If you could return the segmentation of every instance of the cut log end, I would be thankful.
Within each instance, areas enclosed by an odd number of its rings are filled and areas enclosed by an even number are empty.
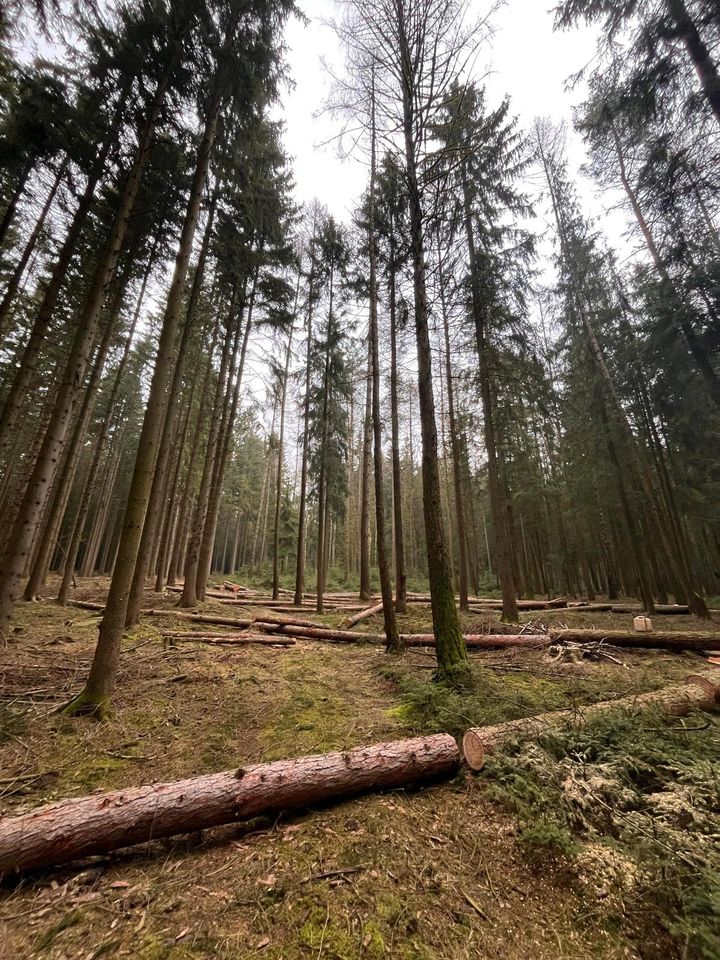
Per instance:
[[[476,730],[470,729],[465,733],[462,743],[462,751],[466,762],[470,769],[476,772],[481,770],[484,765],[486,754],[487,752],[481,738]]]

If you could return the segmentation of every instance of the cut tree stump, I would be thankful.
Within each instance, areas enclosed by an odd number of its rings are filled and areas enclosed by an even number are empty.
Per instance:
[[[690,675],[685,684],[675,685],[658,691],[602,702],[576,709],[562,710],[485,727],[471,728],[464,735],[462,745],[465,760],[470,768],[476,771],[482,769],[486,757],[494,752],[505,743],[519,739],[536,737],[548,730],[564,726],[580,725],[608,711],[623,710],[632,713],[649,708],[658,708],[674,715],[682,715],[693,709],[710,709],[720,701],[720,689],[714,681],[701,675]]]
[[[603,642],[617,646],[629,648],[652,648],[678,651],[687,650],[706,650],[713,649],[720,645],[720,633],[684,632],[640,632],[608,631],[585,629],[576,630],[570,629],[550,630],[550,637],[553,643],[572,642],[580,643]]]
[[[54,865],[156,839],[327,802],[366,792],[414,785],[455,773],[461,759],[454,738],[447,733],[365,746],[346,751],[253,765],[235,770],[175,782],[131,788],[54,803],[20,816],[0,819],[0,878],[28,869]]]

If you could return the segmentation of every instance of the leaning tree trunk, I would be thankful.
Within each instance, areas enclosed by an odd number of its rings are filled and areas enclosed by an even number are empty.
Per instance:
[[[106,712],[118,670],[121,641],[126,619],[128,598],[151,490],[159,439],[166,413],[167,394],[172,374],[181,305],[203,191],[216,134],[221,103],[220,78],[218,74],[208,108],[172,279],[168,295],[150,392],[137,452],[118,552],[98,642],[87,683],[83,691],[65,708],[68,713],[88,713],[101,716]]]
[[[64,241],[60,249],[27,341],[17,364],[15,373],[0,414],[0,463],[6,462],[8,449],[16,433],[16,425],[28,393],[36,379],[38,362],[66,275],[93,202],[96,190],[104,169],[111,146],[118,134],[126,101],[126,94],[122,93],[116,107],[112,126],[93,166]]]
[[[20,816],[5,818],[0,825],[0,880],[27,869],[63,863],[138,843],[291,810],[305,808],[373,790],[396,789],[454,774],[459,765],[459,749],[450,734],[437,735],[363,746],[342,752],[250,765],[233,770],[177,782],[138,787],[51,804]]]
[[[719,124],[720,122],[720,77],[712,57],[699,32],[697,25],[690,15],[684,0],[665,0],[667,8],[676,25],[677,34],[682,41],[695,70],[700,80],[704,95]]]
[[[66,373],[57,395],[55,406],[10,536],[0,570],[0,631],[5,629],[12,615],[28,555],[45,514],[48,495],[56,475],[67,433],[74,416],[75,408],[97,333],[102,304],[107,286],[113,277],[135,203],[146,164],[149,158],[155,129],[166,95],[168,80],[166,75],[160,82],[140,136],[137,151],[122,192],[109,240],[99,260],[66,367]]]
[[[34,228],[26,243],[22,253],[7,283],[5,294],[0,302],[0,343],[5,339],[6,331],[6,322],[12,305],[19,288],[25,269],[36,246],[50,209],[59,188],[66,174],[69,163],[69,159],[66,155],[59,167]]]
[[[23,193],[28,179],[32,171],[34,164],[32,160],[28,160],[22,169],[14,190],[0,220],[0,249],[2,249],[5,239],[15,217],[18,204]]]
[[[63,576],[57,600],[60,605],[66,605],[68,601],[78,554],[90,507],[92,493],[98,476],[107,438],[115,412],[115,406],[128,360],[148,281],[154,264],[158,241],[156,236],[150,253],[121,357],[115,376],[105,416],[94,442],[93,458],[82,487],[78,511],[73,521],[69,537],[69,543],[63,566]]]
[[[151,556],[159,524],[162,518],[163,498],[171,453],[175,446],[180,408],[180,397],[186,365],[186,359],[191,334],[194,329],[197,305],[204,274],[204,269],[212,233],[217,197],[217,189],[210,200],[207,221],[188,303],[173,374],[152,482],[151,492],[136,561],[126,617],[126,626],[131,626],[137,622],[150,565]]]
[[[440,674],[449,679],[466,672],[467,652],[462,637],[454,596],[450,564],[447,552],[441,509],[437,435],[432,377],[432,361],[429,335],[423,217],[414,142],[415,129],[413,79],[410,73],[412,60],[405,32],[405,24],[401,19],[400,26],[401,55],[404,64],[402,81],[403,101],[403,117],[413,273],[422,449],[423,504],[429,579],[432,602],[433,627],[436,640],[436,654]]]

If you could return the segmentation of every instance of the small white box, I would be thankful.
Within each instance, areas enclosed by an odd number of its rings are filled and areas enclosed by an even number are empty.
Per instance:
[[[633,621],[634,629],[638,632],[652,632],[652,622],[650,618],[646,616],[636,616]]]

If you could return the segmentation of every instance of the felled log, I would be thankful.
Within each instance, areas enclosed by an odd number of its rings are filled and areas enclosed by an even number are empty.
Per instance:
[[[550,631],[550,636],[553,642],[575,642],[579,643],[604,642],[617,646],[632,648],[664,649],[677,651],[714,649],[720,645],[720,633],[682,632],[657,632],[653,631],[645,633],[620,631],[609,631],[586,629],[559,629]]]
[[[150,609],[141,611],[142,616],[163,617],[167,617],[208,624],[221,625],[233,627],[240,629],[248,627],[254,623],[254,619],[241,619],[209,614],[201,614],[190,611],[178,610],[177,608],[165,609]]]
[[[274,636],[269,636],[262,634],[205,634],[197,632],[181,632],[171,633],[163,633],[163,638],[181,642],[200,642],[209,644],[228,645],[254,645],[277,646],[288,646],[296,644],[295,638],[280,635]]]
[[[268,632],[286,634],[306,639],[320,640],[330,642],[386,642],[383,634],[365,634],[353,631],[328,629],[316,626],[310,627],[291,625],[264,624],[258,619],[256,625]]]
[[[254,765],[230,771],[169,783],[138,787],[54,803],[23,815],[0,820],[0,878],[28,869],[57,864],[160,838],[309,806],[374,790],[409,786],[454,773],[459,764],[459,750],[452,735],[438,735],[370,745],[347,751]]]
[[[610,612],[613,607],[613,603],[600,603],[585,601],[575,601],[573,602],[568,602],[567,605],[568,610],[579,610],[582,612]]]
[[[483,767],[486,757],[494,752],[505,743],[518,739],[537,737],[548,730],[569,725],[580,725],[608,711],[619,710],[634,713],[649,708],[660,709],[672,715],[682,715],[693,709],[708,709],[720,701],[720,687],[707,678],[699,675],[688,676],[686,683],[672,686],[659,691],[602,702],[576,709],[561,710],[490,726],[469,729],[464,735],[462,745],[465,760],[470,768],[477,771]]]
[[[556,598],[558,599],[548,601],[538,600],[516,600],[518,610],[525,610],[529,611],[565,608],[567,604],[566,598]],[[475,612],[487,610],[502,610],[503,604],[501,600],[479,600],[475,601],[470,601],[470,608]]]
[[[467,648],[494,649],[519,646],[524,647],[547,647],[550,643],[549,637],[544,634],[524,634],[514,635],[492,634],[481,634],[477,635],[465,634],[464,638]],[[402,634],[401,638],[407,646],[435,646],[435,639],[433,634]]]
[[[655,604],[655,614],[660,615],[688,615],[690,612],[688,605],[664,604]],[[640,614],[646,612],[644,607],[640,605],[620,605],[616,604],[611,606],[611,611],[615,613]]]
[[[105,610],[105,605],[100,603],[78,600],[68,600],[68,604],[66,605],[83,609],[87,609],[101,612]]]
[[[350,628],[358,623],[375,615],[383,611],[383,603],[381,602],[372,606],[364,608],[359,612],[350,617],[345,624],[346,628]]]

